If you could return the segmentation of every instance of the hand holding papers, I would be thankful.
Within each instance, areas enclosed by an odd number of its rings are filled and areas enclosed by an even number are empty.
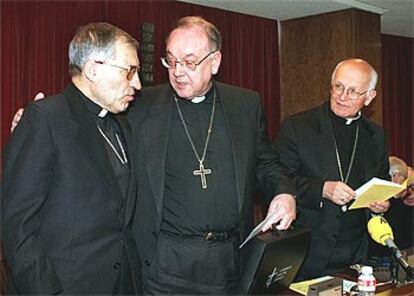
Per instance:
[[[398,184],[388,181],[373,177],[370,181],[369,181],[360,187],[356,190],[356,199],[354,203],[349,207],[349,210],[367,207],[374,202],[385,201],[397,194],[405,189],[403,185]]]
[[[280,230],[284,230],[288,229],[292,222],[292,221],[296,219],[296,202],[294,196],[286,193],[282,193],[275,196],[270,203],[267,214],[266,218],[258,225],[253,230],[239,248],[241,248],[249,241],[262,231],[266,232],[267,230],[272,228],[276,225],[276,229]]]
[[[252,230],[248,237],[245,240],[240,246],[239,249],[241,249],[244,245],[261,232],[262,227],[277,214],[276,213],[275,211],[273,214],[268,216]]]

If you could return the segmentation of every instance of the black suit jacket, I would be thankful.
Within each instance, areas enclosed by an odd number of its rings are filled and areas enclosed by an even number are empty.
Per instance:
[[[104,141],[98,131],[94,120],[87,110],[83,99],[71,84],[61,94],[30,104],[26,109],[22,119],[12,136],[5,151],[2,191],[2,235],[6,260],[11,269],[11,276],[8,288],[10,292],[14,288],[20,294],[51,294],[61,292],[65,294],[112,294],[117,284],[118,274],[124,274],[122,260],[129,259],[136,287],[140,287],[140,270],[138,254],[130,230],[130,225],[134,212],[136,200],[136,179],[134,175],[135,169],[132,162],[129,190],[125,201],[122,195],[107,154]],[[127,143],[131,143],[128,121],[119,118]],[[128,151],[133,151],[132,147],[128,145]]]
[[[286,118],[281,127],[279,135],[276,141],[276,147],[280,156],[280,162],[285,174],[297,179],[297,199],[298,221],[306,224],[311,228],[312,234],[311,244],[309,252],[301,271],[302,277],[313,277],[320,276],[330,257],[336,243],[340,220],[336,218],[338,206],[322,197],[322,190],[325,181],[331,181],[340,180],[335,152],[333,131],[329,116],[329,102],[321,106]],[[382,128],[362,117],[360,121],[360,129],[359,144],[362,148],[363,172],[364,180],[367,181],[373,177],[388,179],[388,154],[386,137]],[[364,240],[358,257],[365,258],[369,238],[355,238],[356,241]]]
[[[290,191],[287,189],[279,188],[277,182],[280,174],[277,165],[277,156],[267,139],[262,107],[259,95],[255,92],[219,83],[215,83],[222,105],[227,126],[231,141],[234,163],[240,217],[239,226],[241,239],[245,238],[253,227],[253,197],[257,184],[265,193],[268,202],[276,193]],[[133,223],[137,228],[139,249],[144,263],[144,268],[150,265],[156,248],[157,240],[162,220],[165,176],[165,166],[172,108],[173,107],[172,90],[168,84],[154,87],[145,88],[141,97],[136,100],[128,115],[140,153],[138,160],[139,191],[136,215],[146,223]]]

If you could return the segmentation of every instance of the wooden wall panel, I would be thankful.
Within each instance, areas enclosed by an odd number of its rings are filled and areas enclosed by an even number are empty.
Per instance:
[[[378,15],[352,9],[329,13],[292,20],[281,22],[281,31],[280,35],[281,41],[281,118],[316,106],[329,99],[329,90],[331,74],[336,64],[343,59],[354,57],[358,57],[368,60],[380,72],[380,65],[380,20]],[[379,89],[378,102],[374,106],[374,112],[367,112],[368,116],[378,123],[382,124],[381,107],[381,90]]]
[[[381,125],[383,125],[382,106],[382,79],[381,52],[380,15],[358,10],[353,10],[355,25],[355,45],[354,43],[355,56],[362,58],[369,62],[377,71],[378,75],[378,80],[376,89],[377,91],[377,96],[374,101],[370,104],[369,108],[365,108],[364,114],[371,119]]]

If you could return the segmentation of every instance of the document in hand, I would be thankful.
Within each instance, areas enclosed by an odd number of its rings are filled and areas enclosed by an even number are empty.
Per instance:
[[[387,200],[396,194],[404,190],[406,187],[402,185],[374,177],[356,190],[356,198],[353,204],[349,208],[349,210],[354,209],[368,207],[371,203],[379,201],[383,201]]]
[[[262,227],[271,219],[275,216],[276,212],[274,212],[274,213],[268,216],[254,228],[245,240],[239,247],[240,250],[247,242],[248,242],[261,232]]]

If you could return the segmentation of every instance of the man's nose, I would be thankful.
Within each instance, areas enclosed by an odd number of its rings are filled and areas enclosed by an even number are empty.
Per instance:
[[[183,62],[176,61],[175,64],[175,68],[174,66],[173,72],[175,76],[179,76],[183,74],[185,71],[185,67]]]
[[[138,75],[138,72],[136,72],[130,82],[130,85],[136,90],[140,90],[142,87],[141,82]]]
[[[344,90],[342,94],[338,97],[340,97],[340,100],[345,101],[350,99],[349,95],[348,94],[349,91],[348,90]]]

